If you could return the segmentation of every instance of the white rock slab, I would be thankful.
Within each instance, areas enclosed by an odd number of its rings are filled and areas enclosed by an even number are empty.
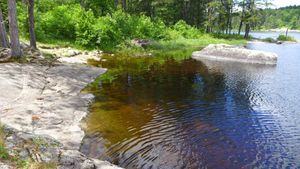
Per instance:
[[[230,45],[220,44],[212,44],[207,46],[207,47],[200,51],[193,52],[192,57],[193,59],[200,60],[207,60],[220,61],[227,62],[225,61],[238,62],[256,64],[268,64],[273,65],[277,64],[277,60],[278,56],[274,53],[247,49],[243,47],[239,47]]]
[[[40,135],[48,135],[60,142],[68,149],[73,149],[78,150],[85,132],[80,127],[80,120],[85,117],[88,111],[88,106],[93,97],[89,94],[80,93],[86,85],[90,83],[98,76],[106,71],[105,69],[76,65],[61,65],[52,67],[29,64],[16,64],[11,63],[7,64],[0,64],[0,123],[18,130],[24,132]]]

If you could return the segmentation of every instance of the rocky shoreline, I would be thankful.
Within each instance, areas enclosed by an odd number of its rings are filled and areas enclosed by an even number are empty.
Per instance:
[[[86,157],[78,151],[85,133],[80,126],[80,122],[88,114],[88,107],[93,98],[93,94],[83,93],[80,91],[97,77],[107,70],[80,64],[72,64],[68,63],[68,59],[73,61],[70,63],[86,63],[88,59],[99,58],[96,54],[89,57],[90,53],[79,55],[79,54],[69,57],[65,60],[52,62],[51,65],[40,63],[45,61],[44,57],[38,57],[34,63],[18,64],[20,63],[0,63],[0,97],[0,123],[5,127],[5,138],[4,144],[10,156],[16,156],[22,159],[29,159],[38,162],[50,162],[56,164],[57,168],[64,169],[72,168],[77,169],[114,169],[118,167],[106,162]],[[0,164],[0,168],[6,167],[15,168],[8,164]],[[37,147],[36,142],[42,144]]]
[[[55,168],[60,169],[120,169],[120,168],[107,162],[96,159],[88,158],[77,150],[73,150],[67,149],[60,143],[54,139],[48,136],[44,135],[44,136],[21,132],[12,128],[5,128],[6,137],[5,142],[6,147],[10,156],[17,157],[21,160],[27,161],[32,160],[39,163],[46,163],[55,165]],[[0,163],[0,168],[12,169],[16,167],[12,165],[5,163]]]

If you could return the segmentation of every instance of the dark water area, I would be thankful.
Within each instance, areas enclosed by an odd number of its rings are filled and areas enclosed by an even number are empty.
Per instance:
[[[222,168],[300,168],[300,51],[300,44],[286,44],[282,45],[270,44],[248,44],[249,48],[275,52],[279,55],[278,66],[251,65],[234,63],[202,62],[190,59],[179,61],[172,59],[161,60],[143,59],[129,59],[120,63],[108,60],[97,65],[109,68],[119,66],[122,71],[112,83],[100,83],[90,89],[97,96],[90,108],[91,113],[85,121],[86,133],[81,149],[83,153],[91,157],[106,160],[125,168],[211,168],[215,169]]]

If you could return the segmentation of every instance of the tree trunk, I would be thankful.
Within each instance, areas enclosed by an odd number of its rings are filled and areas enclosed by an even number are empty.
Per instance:
[[[241,33],[241,31],[243,24],[243,20],[241,19],[238,31],[238,35],[242,34]]]
[[[240,22],[238,31],[238,35],[240,35],[243,24],[245,12],[245,0],[243,0],[242,5],[242,13]]]
[[[8,48],[9,46],[7,35],[5,26],[2,12],[1,7],[0,10],[0,46],[4,48]]]
[[[14,0],[8,0],[8,6],[9,24],[10,35],[11,45],[11,55],[18,58],[22,56],[22,53],[20,45],[19,36],[17,20],[17,14],[16,5],[16,1]]]
[[[245,27],[245,33],[244,38],[248,38],[249,37],[250,29],[250,25],[248,22]]]
[[[36,42],[35,26],[34,17],[34,0],[28,0],[28,8],[29,22],[29,26],[30,42],[30,47],[33,49],[37,49]]]

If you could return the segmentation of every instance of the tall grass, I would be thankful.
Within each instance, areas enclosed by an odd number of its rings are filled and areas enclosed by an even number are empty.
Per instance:
[[[277,40],[281,41],[285,41],[296,42],[296,39],[295,38],[291,36],[279,35],[277,38]]]

